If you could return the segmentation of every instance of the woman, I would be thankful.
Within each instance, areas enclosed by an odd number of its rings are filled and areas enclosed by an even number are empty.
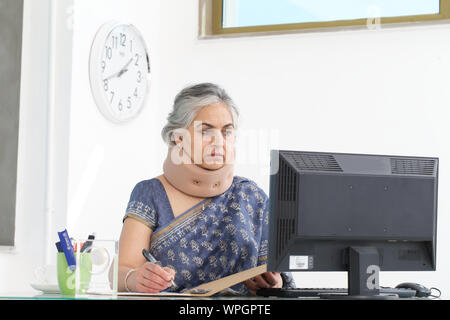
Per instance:
[[[235,155],[235,140],[238,116],[238,112],[233,102],[223,89],[214,84],[202,83],[184,89],[176,96],[172,112],[168,115],[168,122],[162,131],[162,137],[169,147],[162,174],[152,179],[139,182],[133,189],[126,211],[119,247],[119,290],[140,292],[179,291],[266,263],[267,251],[268,197],[252,180],[233,175]],[[281,274],[277,272],[267,272],[261,275],[234,286],[230,289],[242,294],[254,293],[261,288],[294,286],[290,274]],[[144,247],[161,263],[157,264],[146,261],[142,254]]]

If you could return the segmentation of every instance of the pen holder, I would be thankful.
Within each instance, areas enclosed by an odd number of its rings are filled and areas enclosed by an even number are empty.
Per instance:
[[[77,294],[85,294],[90,285],[92,269],[92,264],[91,257],[90,253],[75,253],[75,257],[78,263],[75,270],[70,270],[64,253],[60,251],[57,255],[57,271],[58,285],[62,294],[69,296],[74,296]]]
[[[90,239],[71,239],[72,245],[76,252],[75,257],[76,262],[74,271],[69,269],[64,253],[58,253],[57,265],[58,275],[58,283],[62,294],[67,296],[80,297],[91,295],[95,295],[96,297],[105,296],[117,295],[118,287],[118,255],[119,253],[117,240]]]

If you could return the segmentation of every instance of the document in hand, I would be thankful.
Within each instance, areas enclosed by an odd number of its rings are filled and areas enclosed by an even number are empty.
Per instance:
[[[267,265],[266,264],[224,277],[220,279],[203,284],[180,293],[174,292],[145,293],[129,292],[119,292],[118,295],[129,296],[174,296],[197,297],[208,297],[213,295],[232,286],[247,280],[263,273],[267,271]]]

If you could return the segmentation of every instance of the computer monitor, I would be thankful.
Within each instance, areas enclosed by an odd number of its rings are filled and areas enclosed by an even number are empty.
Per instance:
[[[379,271],[434,271],[436,267],[436,245],[438,170],[438,158],[359,154],[271,150],[269,232],[268,271],[348,271],[348,295],[352,297],[373,297],[379,294]]]

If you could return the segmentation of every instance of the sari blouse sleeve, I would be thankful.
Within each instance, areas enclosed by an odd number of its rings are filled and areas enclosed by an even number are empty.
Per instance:
[[[150,184],[146,181],[141,181],[133,189],[127,206],[125,215],[123,221],[128,218],[134,219],[142,223],[148,227],[153,231],[157,228],[158,222],[158,217],[153,201],[152,196],[152,192]]]

